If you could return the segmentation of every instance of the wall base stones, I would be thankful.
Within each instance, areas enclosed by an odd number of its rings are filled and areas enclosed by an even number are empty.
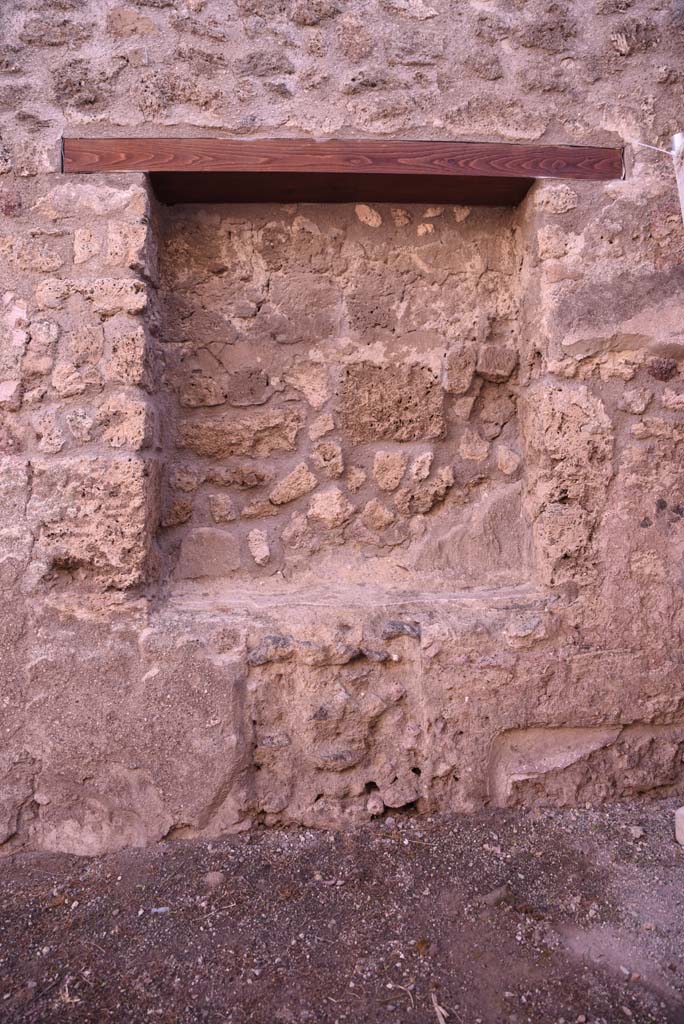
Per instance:
[[[493,806],[593,803],[613,798],[684,792],[684,698],[677,684],[681,658],[652,650],[599,652],[590,659],[572,637],[578,604],[526,587],[446,595],[389,593],[366,588],[253,591],[230,595],[193,584],[161,610],[100,596],[87,610],[62,597],[31,613],[26,633],[34,657],[21,668],[4,712],[13,747],[3,758],[2,849],[8,853],[20,846],[91,854],[172,837],[212,836],[261,823],[343,827],[407,809],[430,813]],[[662,700],[666,691],[670,699],[646,711],[649,692]],[[27,698],[39,694],[39,713]]]

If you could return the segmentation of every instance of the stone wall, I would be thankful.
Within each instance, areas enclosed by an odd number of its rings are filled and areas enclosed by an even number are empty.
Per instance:
[[[670,160],[633,143],[667,146],[684,110],[684,7],[650,0],[458,4],[443,0],[180,0],[12,0],[1,8],[0,187],[0,640],[1,646],[0,849],[35,848],[90,853],[172,837],[211,835],[261,822],[340,826],[399,808],[435,811],[580,802],[684,791],[684,682],[682,560],[684,545],[684,232]],[[140,175],[61,176],[59,139],[63,133],[472,139],[626,145],[627,180],[607,184],[539,182],[514,212],[379,206],[160,208]]]
[[[529,525],[521,513],[522,452],[517,422],[519,324],[518,255],[511,211],[416,206],[412,208],[358,205],[335,207],[178,207],[162,213],[160,306],[163,318],[169,446],[161,542],[176,578],[233,576],[318,581],[331,574],[339,581],[410,582],[413,589],[524,581],[528,574]]]

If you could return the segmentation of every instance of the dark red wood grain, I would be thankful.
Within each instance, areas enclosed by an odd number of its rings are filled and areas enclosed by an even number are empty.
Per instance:
[[[520,145],[499,143],[354,140],[317,141],[296,139],[254,140],[159,138],[101,139],[64,139],[64,168],[66,172],[124,171],[223,172],[413,174],[500,177],[559,177],[592,180],[608,180],[622,177],[622,155],[620,150],[596,147]]]
[[[361,140],[318,141],[303,139],[245,140],[206,138],[100,138],[90,139],[66,138],[63,142],[63,170],[68,173],[127,171],[150,172],[156,192],[164,202],[297,201],[325,202],[362,200],[415,202],[432,201],[509,206],[520,201],[535,178],[546,177],[604,181],[623,177],[622,150],[598,147],[519,145],[500,143]]]

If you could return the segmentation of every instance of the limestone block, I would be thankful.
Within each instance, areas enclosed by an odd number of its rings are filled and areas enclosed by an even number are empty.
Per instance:
[[[86,409],[71,409],[64,417],[72,437],[76,440],[84,443],[93,439],[93,435],[95,431],[95,417]]]
[[[90,283],[80,285],[80,290],[85,297],[91,299],[95,311],[107,316],[111,316],[118,313],[137,314],[144,312],[147,305],[147,288],[142,281],[134,279],[103,278]]]
[[[373,471],[376,482],[381,490],[390,492],[397,489],[406,470],[407,458],[402,452],[379,451],[375,453]]]
[[[684,412],[684,392],[675,390],[671,388],[667,388],[663,390],[662,399],[662,403],[665,408],[671,411],[680,412]]]
[[[317,417],[310,425],[308,433],[311,440],[315,441],[334,430],[335,424],[331,413],[324,413]]]
[[[428,479],[434,458],[434,452],[429,452],[425,452],[416,457],[410,468],[410,475],[412,480],[417,481]]]
[[[355,511],[355,507],[337,487],[317,493],[312,499],[307,512],[307,518],[322,525],[327,529],[331,529],[341,526],[351,518]]]
[[[356,443],[378,440],[407,441],[441,437],[445,428],[442,388],[433,372],[425,367],[396,365],[391,367],[381,367],[367,362],[346,366],[340,392],[340,413],[343,429],[352,441]]]
[[[31,424],[35,432],[39,451],[45,454],[55,454],[61,451],[67,441],[61,427],[59,415],[55,409],[43,409],[33,415],[31,419]]]
[[[22,375],[26,378],[39,377],[47,374],[51,371],[54,361],[57,341],[60,334],[59,324],[50,320],[39,320],[31,323],[28,333],[28,343],[22,361]]]
[[[455,480],[452,466],[446,466],[439,469],[435,474],[433,479],[415,483],[408,487],[403,487],[395,492],[394,504],[398,511],[405,515],[424,514],[430,511],[438,504],[443,501],[450,489],[454,486]]]
[[[273,471],[262,464],[246,462],[235,464],[228,467],[219,465],[208,468],[206,472],[206,480],[219,486],[234,487],[240,490],[249,490],[270,483],[273,478]],[[195,468],[193,472],[198,472]]]
[[[303,461],[297,465],[289,474],[280,481],[270,493],[269,498],[272,504],[277,505],[287,504],[311,492],[317,485],[317,479]]]
[[[309,404],[316,410],[320,410],[330,396],[328,373],[327,366],[314,363],[300,363],[294,365],[284,376],[284,381],[303,394]]]
[[[94,367],[86,366],[82,369],[69,362],[56,362],[51,378],[51,385],[60,398],[70,398],[84,393],[88,388],[101,386],[102,381],[98,370]]]
[[[301,421],[298,412],[273,410],[256,411],[248,416],[238,417],[228,414],[205,420],[186,420],[179,424],[177,443],[180,448],[187,448],[202,456],[220,458],[233,455],[267,455],[274,451],[293,451]]]
[[[626,388],[620,395],[617,401],[617,407],[621,410],[636,415],[642,414],[647,408],[653,397],[653,393],[650,389],[642,388]]]
[[[187,522],[191,519],[193,511],[193,503],[191,499],[187,497],[176,497],[171,500],[164,502],[161,518],[161,526],[164,528],[172,528],[183,524]]]
[[[148,237],[148,228],[146,224],[109,220],[107,227],[107,237],[105,251],[105,256],[107,263],[113,266],[123,266],[135,270],[144,270],[146,263],[146,248]]]
[[[85,224],[90,224],[93,217],[105,217],[130,211],[140,212],[137,207],[141,200],[146,201],[145,189],[141,186],[129,185],[118,187],[100,184],[93,184],[85,180],[64,179],[58,177],[59,184],[49,190],[38,200],[35,212],[52,220],[77,217],[82,218]]]
[[[145,581],[157,512],[157,487],[155,470],[139,457],[131,456],[108,459],[98,456],[79,458],[34,460],[33,490],[28,507],[28,517],[35,527],[37,541],[34,557],[43,560],[51,569],[78,570],[108,586],[122,589]]]
[[[201,470],[197,467],[181,463],[176,465],[170,470],[169,480],[171,487],[178,490],[189,493],[195,492],[204,480],[204,476]]]
[[[29,463],[25,458],[17,456],[0,457],[0,520],[4,523],[15,523],[24,517],[29,494],[29,485],[30,481],[29,470]]]
[[[105,380],[115,383],[142,385],[147,385],[148,345],[144,326],[131,317],[121,314],[106,320],[104,327],[104,337],[107,348],[104,370]]]
[[[99,253],[101,248],[101,241],[97,233],[89,228],[79,228],[74,231],[73,252],[74,250],[74,263],[78,265],[86,262],[91,259]]]
[[[489,344],[480,348],[477,358],[477,373],[486,380],[494,382],[503,382],[511,376],[516,367],[518,360],[518,355],[515,349],[505,346]]]
[[[511,475],[515,473],[519,467],[521,462],[520,456],[512,449],[505,445],[499,445],[496,450],[496,454],[497,466],[500,471],[506,475]]]
[[[64,329],[59,347],[59,353],[61,358],[79,368],[86,366],[96,367],[102,358],[104,351],[104,330],[101,324],[95,323],[78,322],[70,325]]]
[[[368,227],[377,228],[383,224],[382,217],[379,211],[365,204],[356,204],[355,211],[357,217],[361,223]]]
[[[315,466],[323,471],[328,478],[337,478],[341,476],[344,471],[344,462],[342,450],[339,444],[333,441],[320,441],[313,447],[311,455],[311,459]]]
[[[242,518],[251,518],[270,517],[278,515],[279,508],[272,503],[267,499],[256,498],[243,507],[241,511]]]
[[[382,531],[392,524],[395,520],[395,516],[393,512],[376,499],[372,499],[366,505],[362,511],[361,518],[365,526],[369,529],[375,531]]]
[[[209,500],[210,513],[214,522],[218,524],[226,523],[237,519],[237,513],[233,502],[229,495],[219,493],[210,495]]]
[[[129,448],[136,451],[150,446],[154,436],[154,421],[152,409],[147,399],[138,397],[135,393],[122,392],[105,398],[99,405],[97,411],[97,422],[103,429],[103,440],[113,448]]]
[[[17,380],[9,380],[0,382],[0,410],[15,412],[19,410],[21,406],[23,391],[21,381]]]
[[[449,349],[445,358],[444,373],[444,388],[447,393],[457,395],[464,394],[470,386],[474,375],[477,359],[477,351],[474,345],[466,344],[462,345],[452,345]]]
[[[257,529],[249,531],[248,538],[248,545],[250,553],[257,565],[264,566],[269,562],[271,553],[268,541],[268,536],[265,531]]]
[[[488,457],[490,449],[489,443],[470,428],[466,428],[459,444],[459,453],[463,459],[479,462],[485,461]]]
[[[198,370],[183,376],[178,387],[178,396],[181,406],[188,408],[220,406],[225,403],[227,398],[227,393],[223,382]]]

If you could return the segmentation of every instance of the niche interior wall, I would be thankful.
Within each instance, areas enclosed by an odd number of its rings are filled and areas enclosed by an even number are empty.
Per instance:
[[[262,823],[346,827],[380,814],[581,803],[682,792],[684,736],[682,639],[682,224],[670,161],[631,143],[668,144],[681,106],[678,17],[654,4],[529,6],[522,12],[465,5],[455,33],[450,3],[281,4],[267,16],[255,3],[177,7],[105,3],[67,12],[50,2],[3,12],[8,47],[0,171],[3,260],[0,408],[2,713],[0,847],[98,852],[175,837],[218,834]],[[600,181],[538,179],[512,207],[445,198],[359,196],[339,205],[294,197],[183,203],[141,172],[62,175],[62,136],[203,137],[235,138],[457,139],[624,149],[626,176]]]

